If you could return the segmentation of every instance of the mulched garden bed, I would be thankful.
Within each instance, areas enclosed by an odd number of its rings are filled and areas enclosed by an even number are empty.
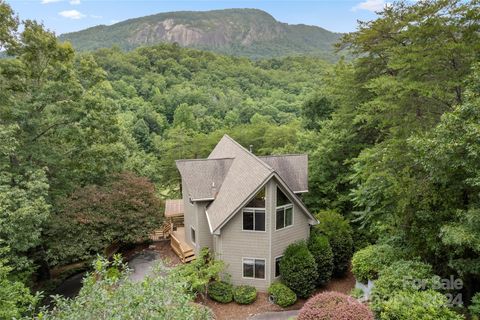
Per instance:
[[[300,299],[293,305],[287,308],[282,308],[269,302],[267,293],[258,293],[256,301],[250,305],[240,305],[233,302],[226,304],[222,304],[207,298],[204,302],[199,299],[195,302],[197,302],[207,306],[213,311],[216,317],[216,320],[244,320],[253,315],[266,312],[292,310],[297,310],[301,308],[306,301],[305,299]],[[347,294],[355,287],[355,279],[352,273],[349,271],[345,277],[331,280],[326,287],[317,290],[314,294],[325,291],[335,291]]]

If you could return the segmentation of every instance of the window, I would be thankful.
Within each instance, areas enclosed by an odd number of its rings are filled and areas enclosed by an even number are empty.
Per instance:
[[[265,279],[265,261],[264,259],[260,259],[244,258],[243,261],[243,277],[248,278]]]
[[[281,229],[292,225],[293,223],[293,207],[292,205],[288,205],[283,207],[277,208],[276,213],[276,230]]]
[[[286,195],[277,187],[277,198],[276,221],[276,230],[284,228],[293,224],[293,205]]]
[[[263,187],[255,196],[246,206],[246,207],[251,208],[265,208],[265,187]]]
[[[275,277],[279,277],[280,275],[280,262],[283,256],[280,256],[275,258]]]
[[[245,208],[243,211],[243,230],[252,231],[265,231],[265,209]]]
[[[196,241],[196,235],[195,230],[192,226],[191,229],[191,240],[195,245]]]
[[[277,187],[277,207],[283,206],[291,204],[291,202],[286,195],[282,192],[280,188]]]

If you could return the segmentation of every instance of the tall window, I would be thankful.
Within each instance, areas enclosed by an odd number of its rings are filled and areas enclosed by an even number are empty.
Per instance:
[[[196,241],[196,235],[195,230],[192,226],[191,229],[191,239],[192,243],[194,243],[195,245]]]
[[[264,259],[260,259],[244,258],[243,261],[243,277],[248,278],[265,279],[265,261]]]
[[[265,231],[265,209],[245,208],[243,211],[243,230],[252,231]]]
[[[276,229],[278,230],[293,225],[293,205],[286,195],[277,187],[277,195],[276,218]]]
[[[252,231],[265,231],[265,188],[262,188],[249,203],[243,210],[243,230]]]
[[[280,275],[280,262],[283,256],[279,256],[281,257],[276,257],[275,260],[275,277],[279,277]]]

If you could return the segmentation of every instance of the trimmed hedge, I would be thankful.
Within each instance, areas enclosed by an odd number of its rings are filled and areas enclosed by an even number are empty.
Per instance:
[[[257,291],[255,287],[246,285],[241,285],[243,286],[239,286],[234,289],[234,301],[239,304],[249,304],[253,303],[256,299],[257,295]]]
[[[296,293],[297,296],[304,298],[309,297],[315,289],[315,284],[318,276],[317,271],[317,266],[314,258],[308,249],[305,241],[300,241],[291,244],[287,247],[280,262],[280,267],[281,281]]]
[[[413,319],[418,320],[428,320],[432,319],[439,320],[461,320],[465,318],[447,307],[447,298],[441,293],[431,290],[426,291],[412,292],[401,291],[397,293],[384,304],[384,309],[379,316],[381,320]]]
[[[308,244],[308,249],[312,254],[314,258],[317,265],[317,273],[318,275],[316,284],[318,286],[322,286],[326,284],[331,278],[333,270],[333,253],[331,248],[327,237],[323,235],[312,234],[309,239]]]
[[[287,307],[295,303],[297,299],[297,297],[295,293],[289,288],[285,285],[281,283],[277,282],[275,282],[270,285],[268,289],[268,293],[272,296],[274,302],[281,307]]]
[[[313,297],[307,301],[300,311],[296,319],[299,320],[317,320],[321,319],[330,320],[374,320],[373,314],[366,306],[359,302],[354,298],[344,294],[336,292],[324,292]]]
[[[313,229],[314,233],[327,235],[333,254],[333,259],[334,267],[333,274],[336,276],[341,276],[345,274],[349,267],[353,252],[353,240],[352,235],[353,233],[348,221],[341,215],[335,211],[322,211],[316,214],[316,218],[319,220],[319,224],[315,225]]]
[[[386,244],[377,244],[368,246],[358,251],[353,255],[352,262],[352,271],[357,280],[365,283],[369,280],[375,280],[378,276],[379,272],[401,258],[400,251],[391,246]]]
[[[211,299],[221,303],[228,303],[232,301],[233,299],[233,286],[230,284],[226,282],[222,281],[212,281],[208,286],[208,295]]]

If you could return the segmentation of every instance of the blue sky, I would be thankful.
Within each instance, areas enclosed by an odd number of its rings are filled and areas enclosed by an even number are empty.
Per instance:
[[[180,0],[175,1],[153,0],[53,0],[6,0],[19,15],[21,19],[33,19],[43,22],[47,28],[59,34],[83,29],[100,24],[112,24],[126,19],[164,12],[186,10],[202,11],[207,10],[229,8],[256,8],[266,11],[280,21],[295,24],[301,23],[319,26],[335,32],[345,32],[354,31],[358,20],[370,20],[375,18],[375,11],[381,9],[385,4],[384,0],[320,0],[298,1],[285,0],[267,1],[262,0],[238,1],[229,0],[219,1],[198,0],[194,1]]]

